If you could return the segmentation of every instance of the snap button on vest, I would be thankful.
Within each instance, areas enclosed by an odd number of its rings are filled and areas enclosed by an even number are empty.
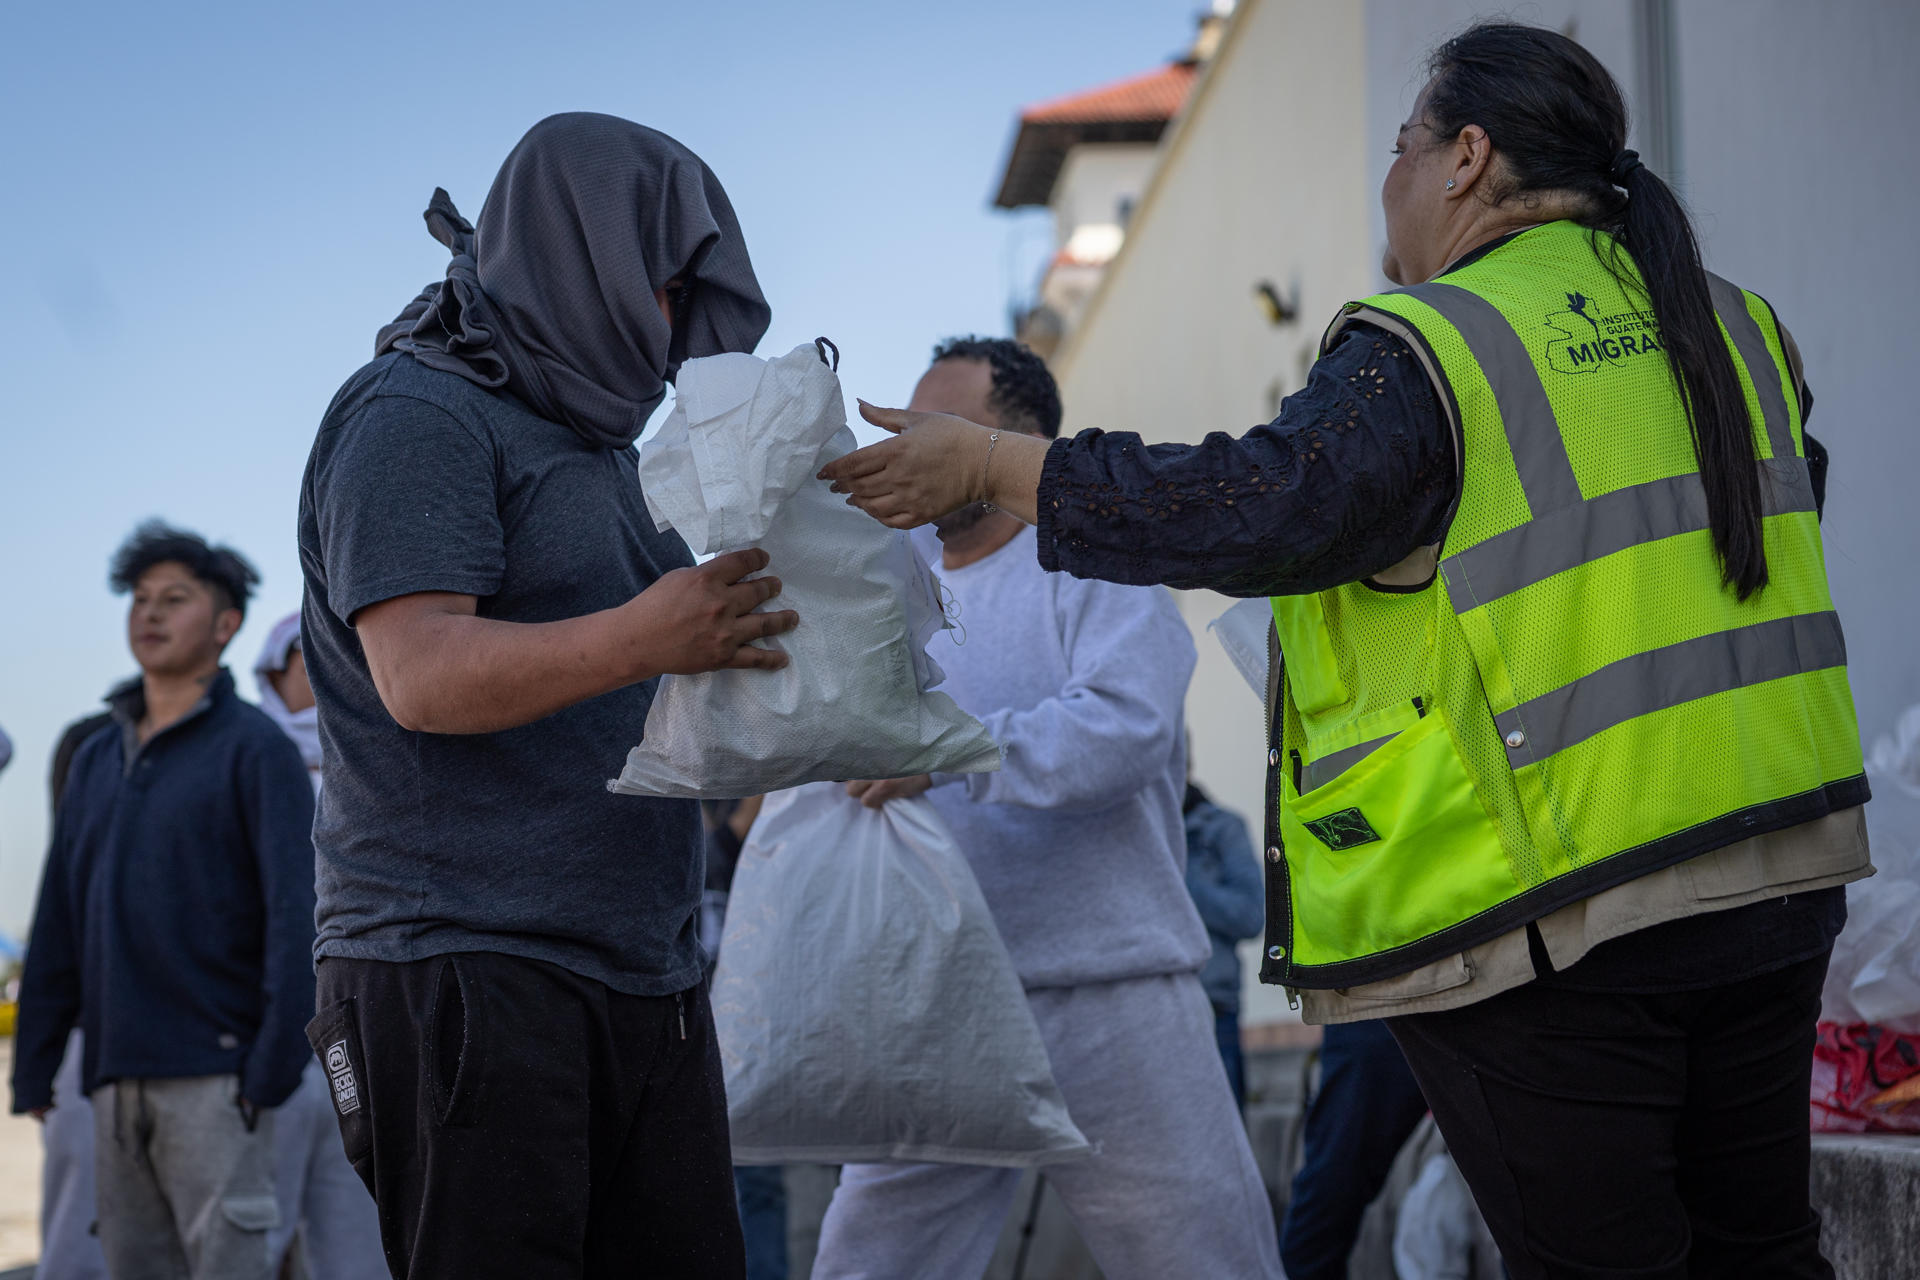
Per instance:
[[[1526,740],[1523,731],[1515,730],[1506,735],[1505,744],[1510,748],[1519,748],[1524,746]]]
[[[1266,851],[1267,860],[1271,863],[1278,864],[1282,859],[1282,852],[1280,848],[1276,846],[1270,846]]]
[[[1269,947],[1267,954],[1269,959],[1276,960],[1280,960],[1285,958],[1286,952],[1285,948],[1278,945]]]
[[[1267,759],[1269,768],[1277,768],[1280,761],[1280,754],[1277,748],[1270,748]]]

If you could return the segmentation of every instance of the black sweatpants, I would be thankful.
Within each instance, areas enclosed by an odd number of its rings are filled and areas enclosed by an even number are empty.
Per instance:
[[[1389,1023],[1516,1280],[1719,1280],[1830,1280],[1834,1273],[1818,1251],[1819,1222],[1809,1203],[1809,1092],[1814,1029],[1828,959],[1826,952],[1769,973],[1704,989],[1655,994],[1578,990],[1543,979],[1462,1009],[1394,1018]]]
[[[733,1184],[722,1073],[707,997],[700,986],[658,999],[626,995],[552,964],[476,951],[404,963],[328,958],[318,968],[318,1013],[308,1035],[330,1077],[347,1156],[375,1196],[387,1262],[396,1280],[574,1280],[581,1277],[741,1280],[745,1265]]]

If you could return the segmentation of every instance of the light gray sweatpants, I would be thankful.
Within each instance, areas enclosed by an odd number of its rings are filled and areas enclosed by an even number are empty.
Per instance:
[[[270,1233],[270,1255],[276,1265],[286,1255],[297,1228],[305,1247],[306,1274],[313,1280],[385,1280],[389,1273],[383,1252],[376,1205],[368,1189],[347,1160],[326,1074],[317,1060],[309,1062],[297,1090],[274,1112],[275,1186],[282,1223]]]
[[[96,1184],[100,1239],[112,1280],[268,1280],[272,1273],[267,1234],[280,1222],[273,1186],[273,1111],[261,1111],[250,1131],[238,1106],[239,1079],[230,1075],[155,1079],[123,1079],[94,1092]]]
[[[1281,1280],[1272,1212],[1217,1050],[1212,1011],[1195,974],[1182,974],[1027,993],[1068,1110],[1098,1154],[1044,1168],[1107,1280]],[[813,1275],[817,1280],[976,1280],[985,1270],[1020,1179],[1019,1170],[950,1164],[847,1165],[826,1216]]]

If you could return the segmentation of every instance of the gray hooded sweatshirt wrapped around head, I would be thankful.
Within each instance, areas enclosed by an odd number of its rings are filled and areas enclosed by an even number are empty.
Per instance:
[[[623,448],[637,438],[684,359],[753,348],[771,321],[731,205],[717,178],[699,157],[671,137],[630,121],[591,112],[550,116],[530,129],[503,164],[474,227],[462,217],[445,191],[437,189],[425,215],[430,232],[454,254],[444,279],[432,284],[377,335],[375,355],[396,349],[490,389],[504,387],[541,416],[565,424],[592,443]],[[672,328],[661,314],[654,292],[678,281]]]

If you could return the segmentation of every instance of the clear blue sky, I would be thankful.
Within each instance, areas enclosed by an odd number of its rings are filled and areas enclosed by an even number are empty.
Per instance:
[[[123,604],[104,584],[108,555],[139,518],[157,514],[239,547],[261,568],[265,585],[228,657],[251,697],[249,670],[268,626],[299,603],[294,507],[313,428],[336,386],[371,353],[372,335],[446,263],[418,215],[437,184],[474,217],[497,166],[528,124],[557,110],[603,110],[661,128],[701,153],[729,189],[775,317],[762,354],[827,333],[841,345],[847,390],[877,401],[904,401],[935,339],[958,331],[1005,332],[1009,291],[1027,285],[1046,239],[1033,214],[1016,219],[988,208],[1019,105],[1145,70],[1187,47],[1200,0],[1083,0],[1069,4],[549,4],[98,5],[11,5],[0,45],[0,241],[7,246],[0,274],[0,722],[16,741],[16,759],[0,777],[0,933],[19,938],[28,924],[46,833],[46,773],[53,737],[133,668],[123,641]]]

